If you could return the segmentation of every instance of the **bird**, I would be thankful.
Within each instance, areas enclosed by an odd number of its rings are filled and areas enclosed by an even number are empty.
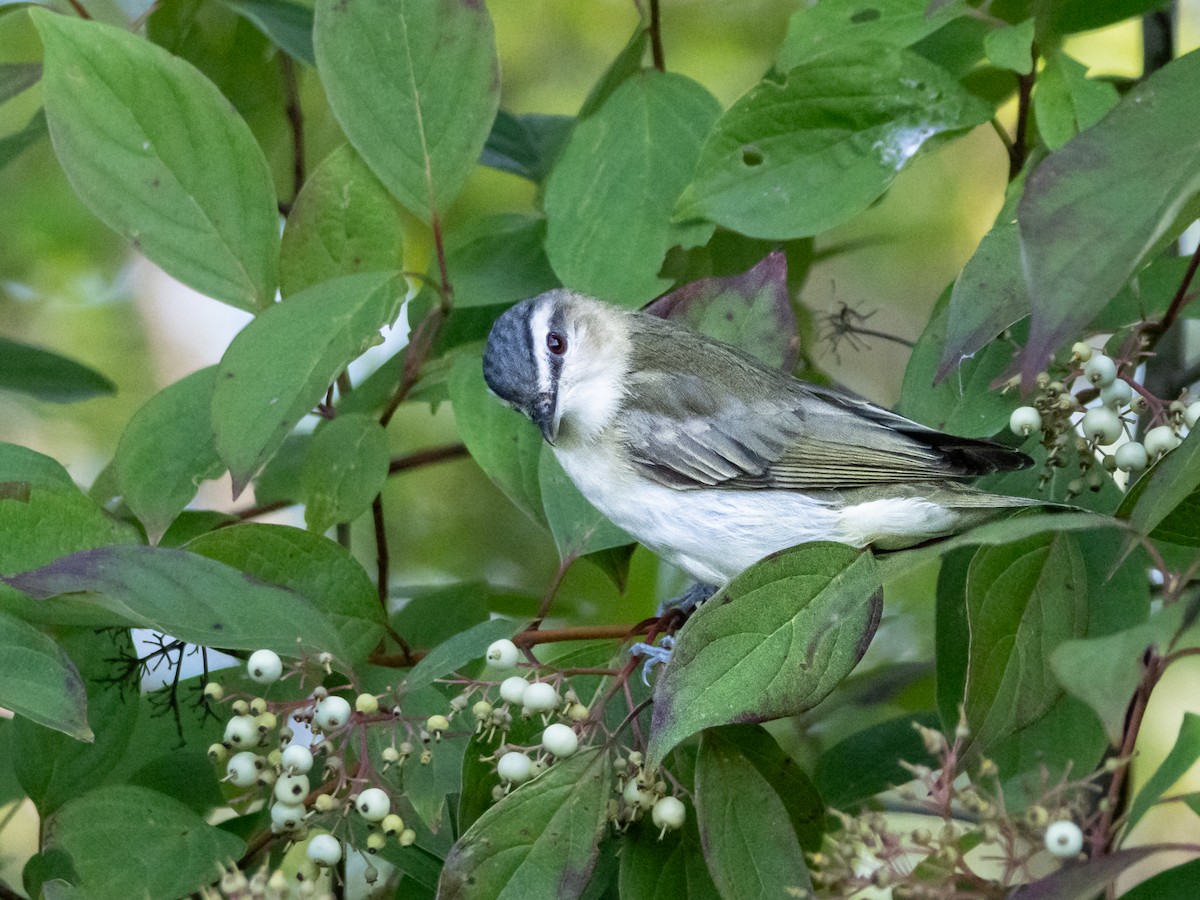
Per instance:
[[[497,318],[489,334],[481,362],[488,389],[537,425],[559,463],[587,500],[628,534],[691,576],[708,595],[771,553],[814,541],[832,541],[884,551],[903,549],[954,534],[1015,508],[1038,505],[1036,500],[991,494],[963,482],[977,476],[1025,468],[1033,463],[1026,454],[993,442],[957,437],[919,424],[843,390],[809,383],[767,366],[743,350],[661,318],[562,288],[516,303]]]

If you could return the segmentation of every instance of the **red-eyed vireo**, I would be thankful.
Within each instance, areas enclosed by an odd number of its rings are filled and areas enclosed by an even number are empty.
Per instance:
[[[589,501],[628,533],[705,584],[719,586],[772,552],[817,539],[894,550],[962,530],[1003,511],[1038,501],[989,494],[960,483],[962,479],[1031,465],[1025,454],[990,442],[955,437],[926,427],[842,391],[808,384],[766,366],[741,350],[650,315],[625,310],[561,288],[512,306],[493,325],[483,358],[484,379],[495,394],[530,418],[541,430],[563,467]]]

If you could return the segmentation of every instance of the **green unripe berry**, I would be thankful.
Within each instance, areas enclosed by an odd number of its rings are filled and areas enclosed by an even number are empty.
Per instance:
[[[386,844],[386,839],[384,835],[378,832],[373,832],[368,836],[367,843],[367,851],[372,854],[376,853],[383,849]]]
[[[355,708],[358,712],[367,715],[375,714],[379,708],[378,698],[374,695],[369,693],[362,693],[357,696],[355,702]]]
[[[449,721],[445,715],[434,714],[428,718],[426,724],[426,729],[437,737],[440,737],[442,733],[449,729],[450,725]]]
[[[214,702],[218,702],[222,700],[224,696],[224,689],[219,683],[211,681],[204,685],[203,692],[204,699]]]
[[[1093,348],[1085,342],[1076,342],[1071,349],[1071,361],[1078,363],[1086,363],[1091,359],[1094,353]]]
[[[384,834],[388,836],[393,836],[399,834],[404,828],[404,823],[402,817],[393,813],[384,817],[380,822],[380,826]]]

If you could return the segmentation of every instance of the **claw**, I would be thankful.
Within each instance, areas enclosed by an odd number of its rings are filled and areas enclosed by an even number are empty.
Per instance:
[[[696,582],[678,596],[664,601],[660,604],[657,612],[660,618],[669,612],[678,611],[686,617],[700,605],[712,597],[717,592],[717,586]]]
[[[629,649],[630,655],[646,657],[642,669],[642,680],[645,685],[649,686],[649,675],[654,666],[667,663],[670,659],[675,642],[674,638],[670,636],[663,636],[659,646],[643,642],[634,643]]]

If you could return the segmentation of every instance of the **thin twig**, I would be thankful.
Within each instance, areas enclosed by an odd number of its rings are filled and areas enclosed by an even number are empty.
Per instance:
[[[300,101],[294,61],[285,51],[279,54],[285,101],[285,111],[291,131],[293,148],[292,161],[293,185],[293,202],[300,192],[306,178],[305,147],[303,125],[303,114]]]
[[[649,0],[649,32],[651,44],[652,59],[654,68],[661,72],[665,70],[665,58],[662,40],[660,7],[659,0]]]
[[[470,455],[466,446],[460,443],[456,443],[414,452],[407,455],[393,458],[389,464],[389,474],[395,474],[409,469],[451,460]]]
[[[545,618],[561,585],[566,573],[578,557],[571,555],[562,560],[543,597],[534,620],[530,626],[530,630],[538,630]]]
[[[1009,155],[1010,160],[1009,181],[1014,180],[1021,172],[1028,158],[1028,127],[1031,109],[1031,100],[1035,77],[1037,52],[1034,48],[1033,55],[1034,68],[1030,74],[1018,76],[1018,105],[1016,129]]]
[[[651,620],[631,626],[626,625],[604,626],[584,626],[555,629],[527,630],[515,636],[512,641],[519,646],[531,646],[537,644],[558,642],[615,639],[622,639],[651,633],[657,626],[657,620]]]
[[[387,613],[388,587],[390,562],[382,500],[382,494],[377,494],[372,503],[372,514],[375,538],[377,562],[377,592],[383,611]]]
[[[69,3],[76,12],[81,18],[89,20],[93,18],[91,15],[82,4],[79,0],[68,0]]]

